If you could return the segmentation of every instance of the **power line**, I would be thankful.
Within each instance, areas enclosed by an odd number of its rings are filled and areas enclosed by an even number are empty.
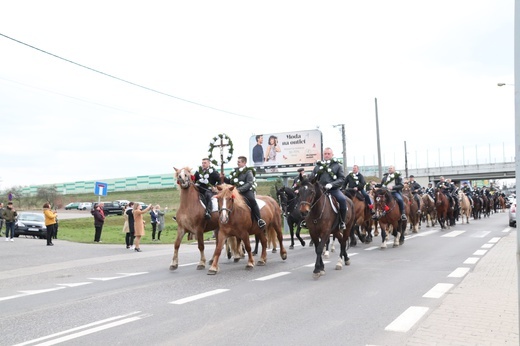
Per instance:
[[[253,119],[258,119],[256,118],[237,113],[221,109],[186,99],[163,92],[152,88],[135,83],[113,75],[104,72],[87,66],[62,57],[44,50],[3,34],[1,32],[0,35],[8,39],[36,50],[64,61],[100,74],[137,87],[156,93],[179,100],[185,102],[193,104],[202,107],[229,114],[234,115],[241,117]]]

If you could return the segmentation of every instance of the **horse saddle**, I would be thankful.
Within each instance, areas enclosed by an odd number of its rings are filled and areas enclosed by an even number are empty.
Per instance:
[[[338,203],[334,197],[330,194],[328,193],[326,194],[329,199],[330,202],[333,210],[337,215],[338,211]]]
[[[218,201],[216,197],[217,196],[213,196],[211,200],[212,206],[211,211],[214,212],[218,211]],[[264,200],[256,199],[256,201],[260,210],[266,205],[266,202],[262,201]],[[206,206],[203,201],[199,199],[200,202],[204,209]]]

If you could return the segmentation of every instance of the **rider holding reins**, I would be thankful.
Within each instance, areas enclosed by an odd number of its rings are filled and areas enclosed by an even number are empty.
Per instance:
[[[384,174],[381,184],[378,184],[377,187],[385,187],[390,191],[392,195],[396,200],[398,204],[401,215],[401,220],[407,221],[406,215],[404,211],[404,205],[402,197],[401,192],[404,186],[402,178],[400,172],[395,170],[395,166],[389,166],[388,172]]]

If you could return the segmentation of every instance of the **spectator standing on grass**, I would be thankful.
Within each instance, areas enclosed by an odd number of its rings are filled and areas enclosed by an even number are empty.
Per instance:
[[[4,208],[3,203],[0,202],[0,237],[1,235],[4,222],[4,220],[2,216],[2,215]]]
[[[50,202],[49,204],[48,202],[43,205],[43,212],[45,219],[45,223],[47,231],[46,238],[47,242],[47,246],[53,246],[52,240],[54,235],[55,230],[57,227],[57,223],[56,221],[57,215],[56,211],[51,210]]]
[[[158,218],[158,226],[157,241],[160,241],[161,234],[165,227],[165,214],[167,211],[168,207],[165,207],[165,211],[161,210],[160,205],[157,205],[156,208],[157,208]]]
[[[125,238],[126,248],[129,249],[133,249],[134,247],[133,245],[135,236],[135,232],[134,219],[133,210],[134,202],[129,202],[125,210],[124,214],[126,219],[125,224],[127,224],[127,229],[125,233]]]
[[[152,241],[155,242],[156,240],[155,238],[157,230],[158,220],[158,206],[156,206],[150,210],[150,214],[152,229]]]
[[[94,238],[94,242],[98,243],[102,241],[100,239],[101,237],[102,229],[104,224],[105,216],[103,210],[104,203],[96,203],[95,205],[94,203],[94,208],[91,212],[94,217],[95,234]]]
[[[144,225],[143,214],[149,212],[152,207],[151,203],[146,209],[142,210],[142,206],[138,203],[135,203],[133,207],[134,224],[135,232],[135,246],[134,250],[137,252],[141,252],[140,246],[140,242],[141,238],[145,235],[145,229]]]
[[[13,241],[15,220],[16,220],[17,214],[12,202],[8,202],[7,206],[2,212],[2,217],[5,221],[6,225],[6,241]]]

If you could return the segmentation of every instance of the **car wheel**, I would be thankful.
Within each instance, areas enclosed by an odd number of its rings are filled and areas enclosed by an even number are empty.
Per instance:
[[[515,225],[516,224],[512,221],[509,221],[509,225],[510,227],[514,227]]]

